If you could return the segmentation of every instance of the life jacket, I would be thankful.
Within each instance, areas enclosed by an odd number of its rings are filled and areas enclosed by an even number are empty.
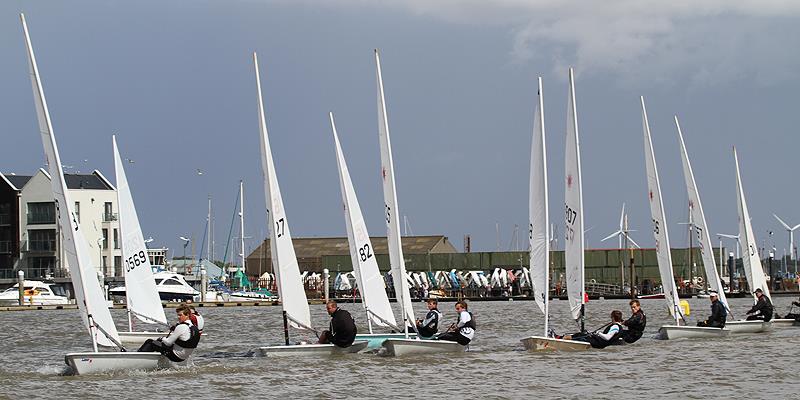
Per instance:
[[[179,339],[177,339],[174,344],[186,349],[193,349],[197,347],[200,340],[201,336],[199,329],[195,326],[188,322],[184,322],[190,329],[190,338],[186,341]]]
[[[464,326],[460,327],[463,329],[464,328],[471,328],[474,330],[476,330],[476,325],[474,316],[471,312],[467,311],[470,316],[470,320],[466,322]],[[459,319],[460,321],[460,317],[459,315]]]
[[[632,331],[642,332],[645,330],[646,324],[646,316],[643,311],[639,310],[636,314],[640,314],[641,318],[637,321],[633,321],[629,320],[627,324],[628,329]]]

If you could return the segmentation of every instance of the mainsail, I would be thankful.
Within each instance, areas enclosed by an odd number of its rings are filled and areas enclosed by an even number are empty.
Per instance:
[[[681,315],[679,308],[679,299],[673,275],[672,263],[666,219],[662,199],[660,185],[653,148],[649,124],[643,97],[641,97],[642,117],[644,136],[645,157],[649,199],[659,270],[661,276],[663,292],[671,315],[676,318],[676,323]]]
[[[548,326],[549,254],[549,220],[545,132],[544,125],[542,78],[538,77],[538,102],[534,117],[534,126],[532,138],[530,172],[529,201],[530,272],[534,298],[538,306],[545,315],[545,336],[547,336]]]
[[[401,305],[404,318],[407,322],[405,326],[416,323],[411,301],[408,283],[406,279],[406,271],[402,247],[398,215],[399,211],[396,192],[394,169],[384,91],[379,53],[376,48],[375,53],[378,90],[377,96],[378,106],[379,138],[381,154],[381,174],[385,207],[384,207],[387,230],[387,237],[392,275],[395,289],[396,297]]]
[[[106,303],[98,278],[97,272],[91,264],[87,242],[79,225],[69,195],[63,173],[59,154],[46,101],[24,15],[20,15],[25,37],[31,79],[39,127],[51,181],[63,252],[69,269],[76,299],[84,325],[99,345],[113,346],[115,342],[119,343],[119,337]],[[94,331],[89,320],[90,316],[94,325],[101,328]]]
[[[139,221],[116,141],[116,137],[112,135],[112,140],[114,155],[120,230],[122,241],[121,251],[123,256],[127,304],[128,311],[143,322],[167,324],[167,319],[154,280],[152,270]]]
[[[278,285],[279,296],[283,310],[292,325],[296,328],[311,329],[310,311],[291,238],[290,232],[275,171],[265,118],[257,56],[254,52],[253,57],[254,61],[258,96],[259,125],[261,141],[261,160],[270,238],[272,263]]]
[[[727,300],[716,268],[716,264],[713,253],[710,232],[707,228],[706,221],[700,199],[699,193],[678,120],[676,115],[675,122],[681,146],[681,154],[691,216],[693,227],[697,235],[708,284],[712,290],[717,292],[719,296],[719,300],[728,308]]]
[[[372,323],[382,327],[389,326],[397,328],[397,324],[388,299],[384,281],[377,264],[376,258],[348,170],[341,148],[332,113],[330,113],[330,120],[336,148],[337,161],[349,243],[352,262],[355,272],[357,283],[362,296],[362,302]]]
[[[584,251],[583,206],[579,140],[576,109],[573,71],[570,67],[569,74],[569,89],[565,154],[565,262],[568,298],[571,312],[574,319],[582,319],[585,300],[584,263]]]
[[[742,259],[745,272],[751,292],[760,288],[767,297],[770,297],[770,291],[764,274],[763,269],[757,249],[757,244],[752,227],[742,185],[737,152],[735,148],[733,148],[736,167],[737,202],[739,226],[739,237],[741,241],[741,248],[745,250]]]

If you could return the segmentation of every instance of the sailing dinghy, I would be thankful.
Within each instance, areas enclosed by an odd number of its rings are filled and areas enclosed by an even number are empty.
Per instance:
[[[536,302],[545,314],[545,329],[544,336],[533,336],[521,340],[526,349],[535,351],[546,350],[575,351],[588,349],[592,346],[587,342],[552,338],[549,334],[548,325],[549,312],[548,303],[549,280],[547,271],[549,263],[548,210],[546,179],[546,160],[542,86],[539,78],[539,101],[535,118],[531,160],[531,180],[529,200],[529,214],[531,279]],[[580,160],[580,151],[576,107],[573,71],[570,67],[569,77],[568,108],[565,153],[565,259],[567,282],[568,302],[573,319],[579,324],[581,332],[585,332],[584,245],[582,183]]]
[[[671,315],[675,320],[675,325],[665,325],[660,328],[658,337],[664,339],[671,339],[697,337],[716,337],[728,335],[729,331],[718,328],[687,326],[681,313],[679,299],[673,276],[672,261],[668,233],[659,180],[648,119],[643,97],[641,97],[642,117],[648,192],[658,264],[661,278],[664,297]]]
[[[298,329],[316,332],[311,325],[310,311],[292,241],[282,198],[275,171],[268,135],[263,104],[257,54],[253,53],[258,98],[258,103],[262,169],[264,182],[265,196],[270,236],[271,258],[276,277],[280,300],[283,312],[284,333],[285,345],[265,346],[258,349],[263,356],[276,356],[280,355],[295,356],[301,355],[322,356],[343,353],[355,353],[367,347],[367,341],[356,341],[349,347],[341,348],[332,344],[290,344],[289,335],[289,326]]]
[[[122,343],[130,345],[140,345],[149,338],[156,339],[165,335],[165,332],[143,331],[133,331],[133,317],[146,324],[154,324],[169,325],[157,290],[139,221],[116,141],[116,137],[112,135],[119,211],[119,220],[122,243],[121,249],[123,256],[126,300],[128,319],[128,332],[118,332]]]
[[[122,344],[103,295],[95,270],[90,261],[88,244],[78,223],[65,181],[54,133],[24,15],[20,15],[24,33],[34,97],[41,137],[51,179],[57,217],[60,229],[62,247],[69,270],[80,315],[84,326],[88,331],[92,341],[93,351],[65,354],[65,363],[78,375],[106,372],[137,370],[152,370],[157,368],[163,357],[158,353],[126,352]],[[98,346],[117,346],[122,352],[98,352]]]
[[[376,48],[375,52],[378,98],[379,136],[381,155],[381,171],[382,183],[385,206],[384,208],[391,268],[397,301],[400,305],[403,324],[403,333],[383,335],[379,345],[386,349],[386,354],[398,356],[417,354],[451,352],[463,352],[467,348],[455,342],[434,340],[418,338],[416,334],[408,331],[408,327],[416,322],[411,302],[410,294],[401,242],[400,228],[398,216],[399,212],[396,191],[393,160],[382,76],[379,53]],[[357,334],[357,338],[363,337]]]

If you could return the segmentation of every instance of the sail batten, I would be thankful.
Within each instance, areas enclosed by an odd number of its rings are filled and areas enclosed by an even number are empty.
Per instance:
[[[261,149],[261,161],[264,184],[266,207],[268,216],[267,220],[269,227],[272,265],[278,285],[279,296],[283,310],[286,314],[291,325],[296,328],[307,329],[311,327],[310,310],[291,237],[289,226],[275,170],[266,124],[262,94],[257,54],[253,53],[258,98],[258,109]]]

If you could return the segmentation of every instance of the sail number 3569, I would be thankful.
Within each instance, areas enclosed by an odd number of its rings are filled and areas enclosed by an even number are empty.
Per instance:
[[[126,272],[130,272],[132,270],[136,267],[146,262],[148,258],[143,250],[129,257],[125,260],[125,264]]]

